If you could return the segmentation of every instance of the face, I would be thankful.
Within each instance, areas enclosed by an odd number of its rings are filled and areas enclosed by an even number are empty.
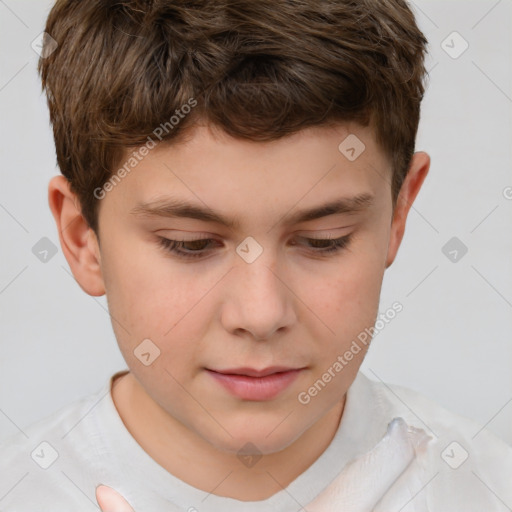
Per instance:
[[[359,342],[359,351],[341,365],[339,358],[348,351],[361,332],[375,324],[384,271],[394,257],[402,236],[392,231],[391,164],[374,141],[372,129],[346,124],[333,127],[312,128],[273,142],[239,141],[216,129],[198,126],[184,143],[156,147],[100,201],[98,258],[116,338],[127,365],[146,392],[164,411],[217,448],[234,453],[249,440],[264,454],[284,449],[341,402],[366,353],[367,346]],[[365,150],[354,160],[351,151],[343,153],[337,147],[351,133],[364,142]],[[247,376],[249,369],[271,374],[265,377]],[[320,207],[337,202],[339,207],[321,213]],[[208,211],[209,216],[197,214],[199,209]]]

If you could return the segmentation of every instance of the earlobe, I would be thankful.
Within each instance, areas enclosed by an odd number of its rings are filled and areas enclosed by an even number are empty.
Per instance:
[[[407,217],[411,207],[421,188],[428,173],[430,166],[430,158],[428,154],[424,152],[418,152],[413,155],[407,176],[402,184],[393,216],[385,268],[388,268],[394,261],[404,235]]]
[[[100,296],[105,294],[105,288],[102,276],[100,254],[96,236],[81,214],[77,197],[71,190],[68,180],[63,175],[57,175],[50,180],[48,188],[48,202],[58,230],[61,247],[64,254],[74,276],[81,288],[91,296]]]

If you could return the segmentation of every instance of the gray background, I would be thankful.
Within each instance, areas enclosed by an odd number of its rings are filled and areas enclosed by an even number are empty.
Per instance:
[[[416,389],[454,412],[471,417],[512,444],[512,257],[512,187],[511,162],[512,118],[511,65],[512,1],[417,1],[413,5],[420,25],[431,44],[427,67],[431,78],[424,102],[416,150],[426,150],[432,157],[431,172],[411,211],[402,247],[394,264],[386,273],[381,302],[382,313],[395,301],[401,302],[405,309],[376,336],[363,368],[370,377]],[[96,391],[116,371],[126,367],[114,337],[104,297],[90,297],[79,288],[60,249],[57,231],[47,201],[48,180],[58,172],[45,99],[41,94],[36,69],[38,56],[30,44],[41,32],[52,1],[0,0],[0,59],[1,159],[0,222],[2,237],[0,279],[0,440],[88,393]],[[58,248],[56,255],[43,264],[31,250],[42,237],[48,237]],[[454,236],[469,249],[453,263],[441,249]],[[470,47],[456,58],[464,43],[451,32],[458,31]]]

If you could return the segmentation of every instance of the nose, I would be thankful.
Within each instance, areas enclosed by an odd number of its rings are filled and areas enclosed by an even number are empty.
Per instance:
[[[271,251],[266,250],[253,262],[240,261],[230,273],[225,285],[226,291],[221,318],[224,328],[232,334],[249,336],[256,340],[261,341],[272,339],[278,331],[287,331],[296,320],[294,303],[296,299],[293,293],[289,277],[279,268]]]

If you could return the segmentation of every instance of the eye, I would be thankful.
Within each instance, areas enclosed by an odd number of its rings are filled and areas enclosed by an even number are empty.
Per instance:
[[[351,241],[352,233],[351,234],[338,238],[334,239],[330,238],[326,239],[309,238],[299,237],[301,239],[307,242],[314,252],[322,255],[334,253],[338,252],[347,247]]]
[[[214,240],[205,238],[201,238],[188,240],[175,240],[159,237],[161,246],[170,252],[173,253],[182,258],[197,258],[205,256],[205,250]],[[187,244],[190,247],[187,249]]]
[[[204,257],[209,252],[208,249],[212,244],[216,243],[214,239],[200,238],[188,240],[175,240],[162,237],[158,237],[160,246],[172,253],[183,259],[191,259]],[[305,241],[312,253],[316,254],[325,255],[336,253],[348,247],[352,237],[352,232],[351,234],[335,239],[330,238],[326,239],[298,237],[299,240]],[[294,241],[291,245],[298,245]]]

